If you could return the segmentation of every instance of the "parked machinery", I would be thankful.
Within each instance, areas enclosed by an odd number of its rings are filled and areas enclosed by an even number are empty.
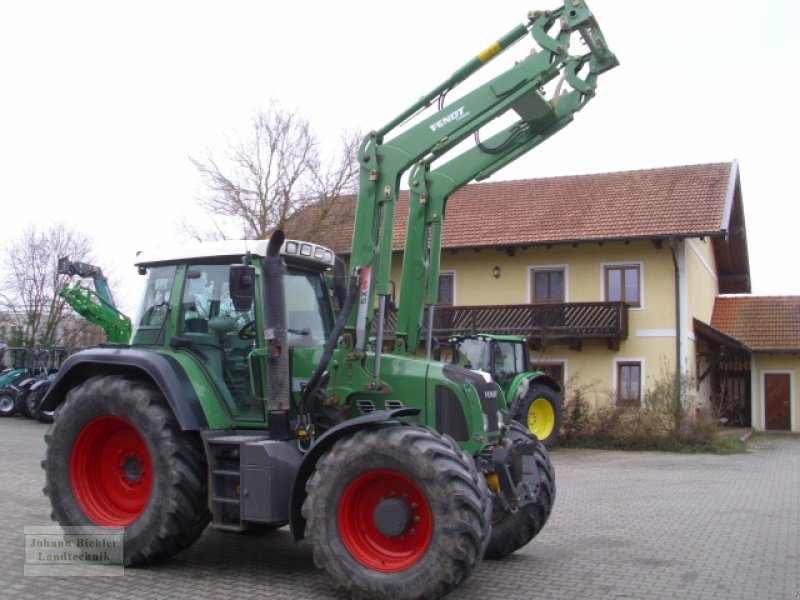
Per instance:
[[[492,173],[562,128],[594,94],[597,76],[617,64],[587,6],[579,0],[570,0],[557,10],[534,14],[381,129],[368,134],[360,150],[361,176],[349,277],[333,291],[343,306],[335,319],[325,275],[336,261],[328,248],[274,234],[269,241],[207,245],[188,251],[139,256],[138,265],[148,278],[130,347],[86,349],[65,362],[41,407],[59,412],[49,433],[44,467],[54,518],[63,525],[92,524],[123,528],[126,563],[154,563],[191,546],[211,519],[215,528],[236,531],[289,524],[296,539],[310,538],[316,560],[340,585],[363,598],[440,598],[462,582],[486,554],[500,557],[528,543],[547,522],[555,495],[554,472],[545,447],[511,417],[503,389],[486,373],[416,357],[424,299],[436,285],[444,206],[432,207],[423,191],[439,171],[437,160],[497,117],[510,112],[518,121],[461,155],[460,185]],[[397,343],[391,354],[383,351],[384,316],[389,293],[395,206],[401,175],[416,163],[410,187],[423,190],[412,203],[404,265]],[[542,48],[445,107],[444,95],[529,33]],[[439,99],[439,109],[398,131],[398,127]],[[561,75],[571,90],[558,85],[552,98],[542,91]],[[575,38],[581,38],[589,51],[580,56],[569,55]],[[370,330],[377,309],[377,330]]]
[[[7,417],[15,415],[17,411],[15,399],[19,390],[16,384],[30,373],[27,363],[28,349],[24,348],[9,348],[3,344],[0,348],[0,362],[3,366],[0,376],[0,417]]]
[[[66,283],[59,293],[74,310],[90,322],[99,326],[105,331],[109,343],[129,343],[132,327],[130,318],[124,314],[117,308],[107,280],[100,267],[89,263],[70,261],[68,257],[60,257],[58,263],[58,273],[85,278],[92,277],[95,287],[94,291],[84,286],[78,281],[72,286]]]
[[[451,351],[445,358],[450,362],[487,373],[502,387],[511,406],[510,411],[514,419],[528,428],[548,448],[552,447],[558,439],[563,417],[563,407],[559,396],[560,386],[556,381],[541,371],[532,371],[527,336],[477,334],[452,336],[448,341]]]
[[[15,405],[18,412],[24,416],[45,423],[50,423],[53,419],[53,410],[40,410],[40,405],[58,371],[68,354],[68,348],[57,346],[35,347],[29,354],[29,361],[28,376],[20,380],[16,385]]]

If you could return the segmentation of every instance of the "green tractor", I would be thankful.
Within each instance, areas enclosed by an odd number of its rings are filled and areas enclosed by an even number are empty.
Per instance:
[[[68,348],[59,346],[42,346],[33,348],[29,355],[29,372],[26,378],[19,380],[14,386],[17,390],[15,401],[17,412],[25,417],[45,423],[51,423],[53,418],[53,411],[40,411],[40,405],[59,369],[68,355]]]
[[[555,497],[555,475],[546,448],[510,415],[511,402],[490,375],[417,356],[425,297],[435,298],[446,194],[433,191],[438,173],[457,173],[458,186],[488,176],[563,128],[594,94],[597,76],[618,64],[586,4],[571,0],[558,10],[535,13],[386,125],[366,136],[360,151],[361,174],[350,265],[346,272],[330,250],[315,243],[287,239],[277,230],[268,241],[212,243],[181,251],[139,255],[137,268],[148,277],[129,345],[79,351],[66,360],[41,407],[57,412],[46,438],[45,477],[54,519],[61,524],[124,528],[124,563],[143,564],[163,560],[189,547],[208,525],[233,532],[289,526],[294,538],[311,540],[315,563],[357,597],[401,599],[441,597],[459,585],[486,556],[501,557],[527,544],[546,525]],[[413,164],[408,235],[394,349],[383,349],[385,318],[391,287],[392,242],[400,178]],[[447,93],[516,42],[530,35],[542,48],[446,106]],[[503,114],[513,123],[440,167],[437,160]],[[550,99],[544,90],[561,76],[564,82]],[[434,104],[433,114],[407,121]],[[583,55],[570,55],[570,48],[587,49]]]
[[[13,416],[17,413],[16,398],[19,392],[17,384],[28,376],[30,372],[28,361],[29,350],[25,348],[9,348],[4,344],[0,344],[0,364],[3,368],[0,372],[0,417],[8,417]]]
[[[445,353],[444,358],[450,362],[475,370],[488,373],[503,389],[512,406],[511,411],[513,418],[535,434],[545,447],[551,448],[558,439],[562,423],[563,407],[559,396],[560,386],[554,379],[540,371],[532,371],[527,336],[477,334],[479,335],[457,335],[450,337],[447,344],[452,350],[449,354]]]

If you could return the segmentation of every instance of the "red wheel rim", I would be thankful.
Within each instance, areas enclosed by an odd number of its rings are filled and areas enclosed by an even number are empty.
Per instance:
[[[417,563],[429,547],[433,529],[432,513],[427,498],[419,487],[407,477],[395,471],[381,470],[363,474],[350,483],[344,493],[338,511],[339,532],[345,545],[355,559],[369,568],[384,572],[401,571]],[[387,499],[401,500],[410,518],[402,533],[390,536],[382,532],[375,523],[376,508]]]
[[[77,502],[89,519],[101,526],[117,527],[130,525],[143,513],[149,501],[153,482],[151,460],[145,441],[133,425],[123,418],[114,416],[102,416],[90,421],[80,433],[73,448],[70,464],[70,472],[73,489]]]

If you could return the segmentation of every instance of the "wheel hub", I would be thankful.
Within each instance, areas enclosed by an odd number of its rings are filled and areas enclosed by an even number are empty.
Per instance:
[[[531,405],[528,414],[528,429],[534,433],[541,440],[545,439],[550,436],[555,426],[555,412],[547,399],[543,398],[537,398]]]
[[[110,527],[128,526],[140,516],[148,506],[154,481],[149,450],[141,434],[129,421],[117,416],[105,415],[91,420],[79,434],[73,447],[70,463],[70,475],[76,501],[89,519],[98,525]]]
[[[376,506],[373,515],[373,521],[376,528],[384,535],[388,537],[396,537],[406,532],[413,522],[413,514],[411,508],[407,502],[403,500],[395,498],[390,498],[382,501]]]
[[[129,485],[141,485],[143,480],[144,468],[142,460],[134,454],[129,454],[123,458],[123,462],[119,465],[123,472],[122,475],[123,482]]]
[[[354,558],[367,567],[382,572],[394,572],[406,569],[418,562],[428,549],[433,533],[433,516],[431,507],[423,490],[408,477],[392,470],[377,470],[365,473],[348,484],[341,499],[338,511],[339,531],[343,542]]]

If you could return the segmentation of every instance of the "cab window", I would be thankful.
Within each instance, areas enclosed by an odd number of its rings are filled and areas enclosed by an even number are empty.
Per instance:
[[[144,293],[138,310],[135,322],[136,328],[132,337],[134,343],[150,344],[155,342],[155,338],[169,312],[170,301],[176,273],[176,266],[162,266],[149,268]]]
[[[287,315],[288,340],[290,347],[299,346],[323,346],[327,340],[333,325],[333,317],[328,293],[321,277],[317,274],[313,274],[296,271],[290,271],[285,278],[285,292]]]

